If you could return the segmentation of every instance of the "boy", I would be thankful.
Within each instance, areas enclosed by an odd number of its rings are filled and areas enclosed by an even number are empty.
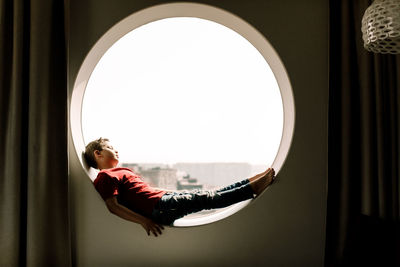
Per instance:
[[[94,181],[94,186],[104,200],[110,212],[124,219],[140,224],[146,231],[149,236],[151,232],[156,236],[162,233],[163,225],[170,225],[177,219],[191,213],[197,212],[206,209],[222,208],[244,200],[256,197],[274,181],[275,175],[274,169],[270,168],[264,172],[250,178],[218,190],[206,191],[199,190],[180,192],[174,192],[153,188],[146,183],[130,169],[117,167],[119,160],[118,151],[114,149],[108,139],[100,138],[89,143],[86,147],[84,156],[89,166],[100,170],[97,177]]]

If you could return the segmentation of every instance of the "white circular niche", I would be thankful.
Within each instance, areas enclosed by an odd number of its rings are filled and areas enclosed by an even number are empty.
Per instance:
[[[172,3],[150,7],[135,13],[119,22],[101,37],[87,55],[78,73],[71,98],[71,130],[76,153],[89,177],[94,180],[98,172],[84,165],[82,154],[87,143],[100,137],[108,137],[119,151],[121,163],[127,166],[132,166],[156,186],[172,190],[177,178],[181,186],[192,187],[201,186],[205,189],[211,189],[236,182],[272,166],[278,174],[289,150],[294,129],[295,113],[294,102],[289,78],[278,55],[263,35],[242,19],[224,10],[207,5],[191,3]],[[250,200],[225,208],[190,215],[175,221],[174,226],[193,226],[211,223],[230,216],[249,204]],[[194,179],[188,182],[187,175]]]

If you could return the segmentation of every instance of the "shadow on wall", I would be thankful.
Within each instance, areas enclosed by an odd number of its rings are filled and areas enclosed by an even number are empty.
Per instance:
[[[98,172],[98,171],[90,167],[89,166],[86,161],[85,158],[84,153],[86,152],[82,151],[81,154],[81,162],[83,167],[87,173],[92,182],[94,181],[97,176]]]

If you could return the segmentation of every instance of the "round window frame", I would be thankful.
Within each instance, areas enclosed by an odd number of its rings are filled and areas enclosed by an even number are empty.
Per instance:
[[[94,69],[101,58],[111,46],[126,34],[139,27],[148,23],[166,18],[181,17],[194,17],[209,20],[225,26],[236,32],[248,40],[260,53],[269,65],[277,81],[280,90],[283,106],[283,111],[284,115],[282,136],[279,148],[276,156],[272,165],[277,174],[284,163],[290,148],[294,131],[295,123],[295,107],[293,94],[291,84],[286,70],[276,51],[264,36],[251,25],[239,17],[227,11],[213,6],[203,4],[187,3],[170,3],[153,6],[136,12],[127,17],[116,24],[105,33],[94,45],[85,58],[79,70],[73,88],[70,106],[70,128],[74,147],[81,165],[92,181],[96,176],[96,171],[86,165],[83,159],[83,154],[85,147],[82,130],[82,118],[81,114],[83,99],[87,84]],[[175,221],[173,226],[180,227],[195,226],[207,224],[221,220],[234,214],[249,204],[252,200],[247,200],[218,211],[212,214],[194,218],[182,218]]]

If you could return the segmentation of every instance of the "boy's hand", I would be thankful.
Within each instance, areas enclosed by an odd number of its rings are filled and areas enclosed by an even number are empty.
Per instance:
[[[149,237],[151,233],[153,233],[155,237],[162,234],[162,230],[165,228],[163,226],[152,221],[151,219],[145,218],[141,224],[146,231]]]

